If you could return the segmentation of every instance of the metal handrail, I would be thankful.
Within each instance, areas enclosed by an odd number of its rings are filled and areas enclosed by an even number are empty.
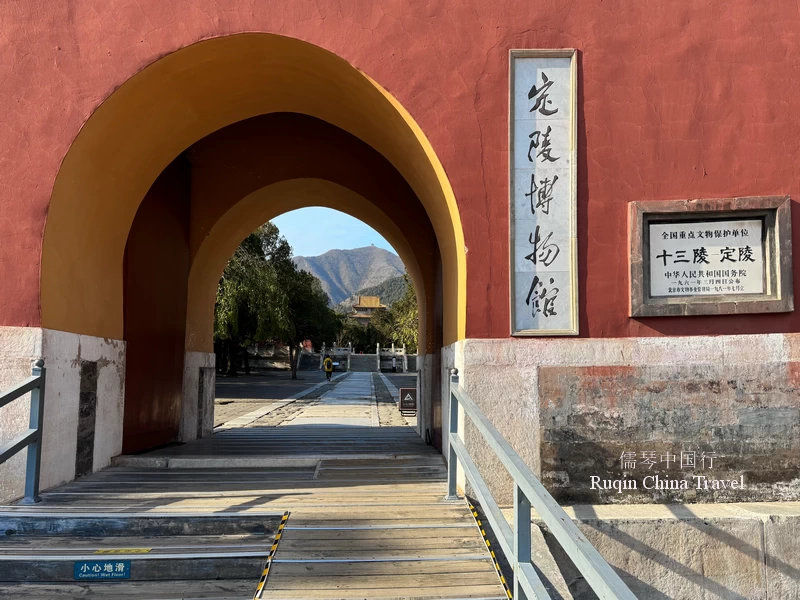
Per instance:
[[[448,498],[457,498],[457,470],[460,465],[473,488],[478,501],[497,536],[498,541],[514,571],[514,598],[521,600],[547,600],[551,598],[531,562],[531,507],[535,510],[600,600],[637,600],[635,596],[613,569],[602,557],[528,467],[459,384],[458,369],[451,369],[450,390],[448,485]],[[515,488],[513,529],[509,526],[459,435],[459,408],[462,408],[513,479]]]
[[[33,365],[31,377],[5,391],[0,394],[0,408],[30,392],[31,393],[30,406],[29,428],[18,436],[0,447],[0,464],[2,464],[28,446],[25,486],[25,494],[19,504],[32,504],[40,502],[39,491],[39,477],[40,473],[42,430],[44,406],[46,370],[42,359],[37,359]]]

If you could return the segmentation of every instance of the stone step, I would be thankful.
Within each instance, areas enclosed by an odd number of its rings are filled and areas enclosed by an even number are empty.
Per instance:
[[[355,354],[351,355],[349,371],[354,372],[378,372],[377,360],[377,356],[365,354],[359,355]]]
[[[118,581],[116,573],[120,570],[128,581],[186,580],[191,581],[207,580],[246,579],[257,582],[276,535],[283,513],[232,514],[228,515],[179,513],[165,514],[136,513],[132,514],[26,511],[6,510],[0,515],[0,578],[0,582],[19,583],[85,582],[82,578],[92,576],[108,577],[100,582]]]
[[[6,554],[0,558],[0,582],[25,582],[38,583],[75,581],[79,572],[84,568],[89,575],[95,567],[100,574],[104,568],[112,574],[116,565],[130,563],[129,581],[206,580],[249,579],[256,584],[264,567],[272,540],[265,537],[261,546],[248,551],[210,547],[199,551],[183,551],[170,554],[164,553],[142,554],[94,554],[96,550],[112,549],[106,543],[97,548],[76,549],[56,555],[43,556],[35,554]]]
[[[17,600],[73,600],[77,598],[90,598],[94,600],[117,599],[122,598],[132,600],[252,600],[258,579],[249,578],[244,580],[196,581],[158,581],[154,582],[124,581],[113,581],[93,583],[86,582],[32,583],[0,583],[0,598],[7,598]]]
[[[283,513],[276,512],[264,513],[199,514],[193,513],[89,513],[59,511],[51,512],[28,510],[5,510],[0,513],[0,543],[15,536],[75,537],[107,537],[124,536],[128,537],[179,536],[200,536],[242,534],[274,535],[280,523]]]

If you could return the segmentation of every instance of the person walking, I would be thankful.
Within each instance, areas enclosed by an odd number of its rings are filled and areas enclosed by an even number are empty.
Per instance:
[[[333,361],[327,354],[323,362],[323,366],[325,371],[327,380],[331,380],[332,373],[333,369]]]
[[[396,371],[396,358],[394,355],[392,358],[392,372],[395,373]]]

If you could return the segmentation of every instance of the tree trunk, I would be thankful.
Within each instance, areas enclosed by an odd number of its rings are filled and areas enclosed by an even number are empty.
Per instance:
[[[244,366],[245,374],[250,376],[250,372],[249,357],[247,348],[244,348]]]
[[[299,353],[299,346],[290,343],[289,347],[290,363],[290,367],[293,381],[297,379],[297,372]]]
[[[228,353],[229,357],[228,362],[228,369],[227,376],[232,377],[238,376],[237,370],[238,364],[237,365],[238,344],[232,340],[228,340]]]
[[[227,354],[225,350],[224,343],[217,354],[217,363],[218,372],[222,375],[224,375],[226,371],[228,362],[227,358]]]

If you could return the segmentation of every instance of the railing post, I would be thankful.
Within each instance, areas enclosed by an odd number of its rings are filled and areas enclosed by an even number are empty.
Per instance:
[[[515,483],[514,509],[514,595],[515,600],[528,600],[526,595],[520,584],[519,564],[529,564],[531,560],[531,504],[522,490]]]
[[[449,434],[458,434],[458,419],[459,406],[458,401],[453,389],[459,385],[458,369],[452,368],[450,371],[450,378],[449,391],[450,395],[449,410]],[[457,489],[457,475],[458,471],[457,456],[453,445],[448,442],[449,453],[448,464],[448,489],[447,500],[454,500],[458,498]]]
[[[45,381],[46,371],[43,359],[39,359],[34,362],[31,375],[39,377],[38,387],[31,391],[29,428],[37,430],[35,441],[28,444],[25,486],[25,495],[19,504],[28,505],[40,502],[39,491],[39,481],[41,457],[42,432],[45,392]]]

